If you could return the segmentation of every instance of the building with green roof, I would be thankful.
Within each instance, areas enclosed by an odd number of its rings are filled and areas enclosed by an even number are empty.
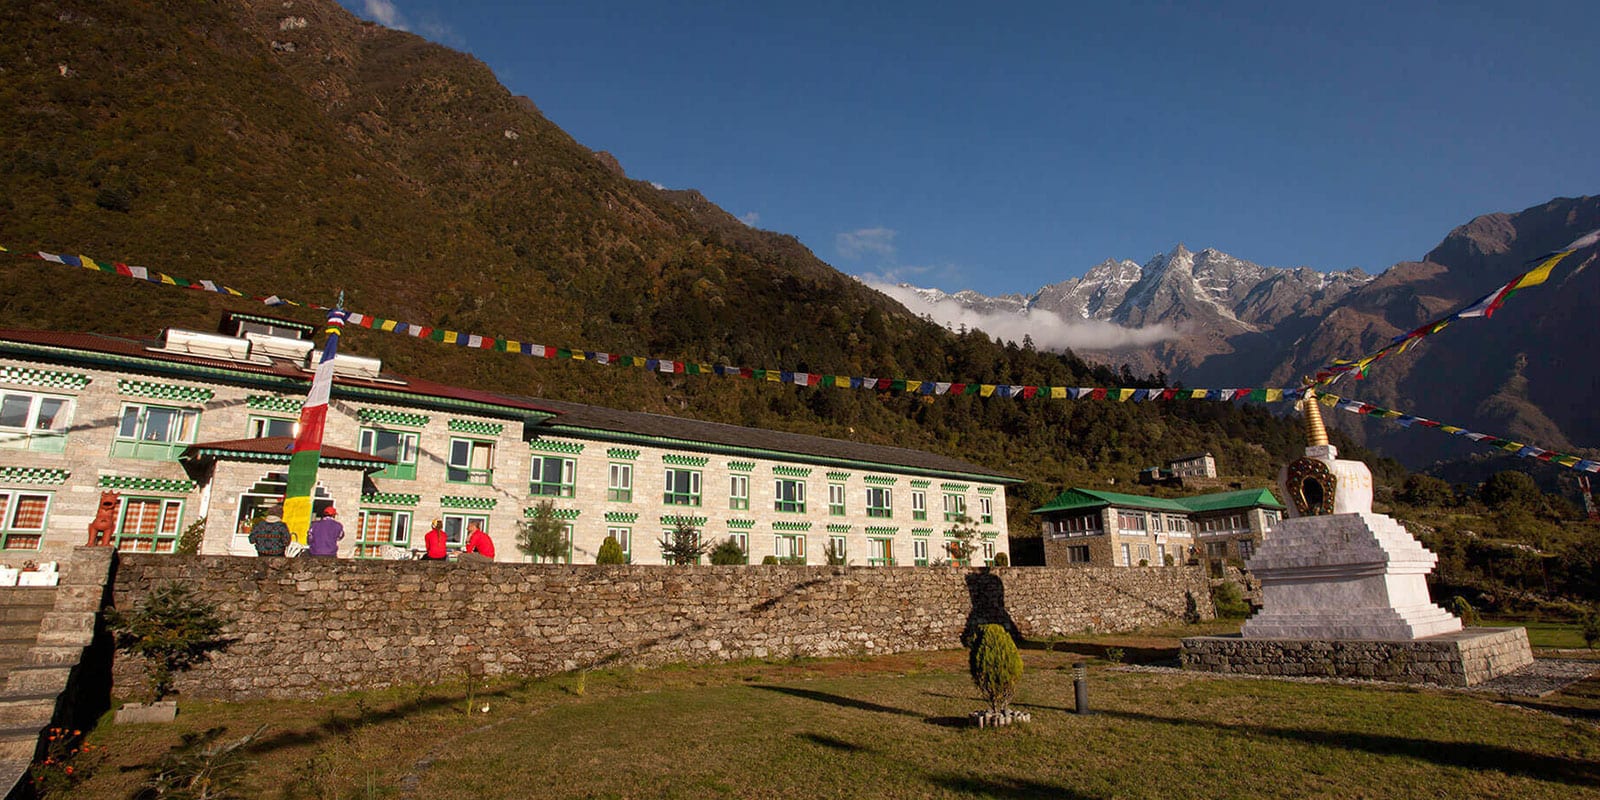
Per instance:
[[[1030,513],[1039,516],[1047,566],[1167,566],[1205,560],[1249,559],[1271,528],[1280,520],[1285,507],[1268,488],[1250,489],[1175,498],[1162,498],[1073,487]]]

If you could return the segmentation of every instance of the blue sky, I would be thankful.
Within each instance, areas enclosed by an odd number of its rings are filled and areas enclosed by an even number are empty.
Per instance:
[[[847,273],[955,290],[1024,293],[1080,274],[1107,257],[1143,261],[1182,242],[1270,265],[1380,271],[1398,261],[1419,258],[1453,228],[1482,213],[1519,210],[1555,197],[1600,193],[1600,103],[1595,103],[1600,2],[1300,3],[1161,3],[728,2],[341,0],[359,15],[471,53],[584,145],[615,154],[631,177],[693,189],[757,227],[796,235],[823,259]]]

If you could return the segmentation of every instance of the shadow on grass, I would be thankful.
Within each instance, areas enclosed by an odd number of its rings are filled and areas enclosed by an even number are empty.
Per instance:
[[[796,738],[831,749],[843,752],[861,752],[868,749],[854,743],[826,735],[808,732],[808,733],[797,734]]]
[[[983,778],[959,775],[941,775],[928,778],[931,784],[944,790],[963,795],[1000,798],[1054,798],[1062,800],[1088,799],[1095,796],[1081,793],[1065,786],[1030,779],[1008,778]]]
[[[794,687],[761,685],[748,687],[757,690],[774,692],[843,707],[916,718],[924,718],[922,714],[912,711],[839,695]]]
[[[1190,726],[1222,732],[1251,735],[1390,756],[1398,756],[1445,766],[1476,770],[1493,770],[1508,774],[1584,787],[1600,784],[1600,763],[1528,752],[1495,745],[1466,742],[1439,741],[1378,734],[1341,731],[1325,731],[1242,724],[1227,724],[1130,712],[1101,710],[1098,714],[1146,723]]]
[[[1126,663],[1149,664],[1178,663],[1179,647],[1126,647],[1115,644],[1065,641],[1017,641],[1018,647],[1025,650],[1036,650],[1068,655],[1079,655],[1104,659],[1108,650],[1119,649],[1123,651],[1122,661]]]
[[[250,745],[247,750],[252,753],[266,753],[284,748],[318,743],[335,738],[346,738],[368,726],[404,719],[413,715],[452,706],[462,709],[467,699],[466,690],[459,692],[429,692],[427,696],[404,702],[385,709],[344,714],[336,710],[330,711],[323,722],[309,729],[281,730]],[[514,687],[505,687],[492,690],[474,692],[474,698],[480,700],[507,698]]]

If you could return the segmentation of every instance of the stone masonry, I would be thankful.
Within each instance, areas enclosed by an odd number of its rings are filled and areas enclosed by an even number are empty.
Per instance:
[[[495,564],[479,567],[452,563],[121,555],[113,594],[117,607],[129,607],[157,584],[181,580],[236,620],[228,630],[238,641],[213,661],[179,677],[181,694],[232,699],[262,696],[298,696],[459,678],[474,664],[489,674],[535,675],[609,666],[880,653],[957,647],[964,628],[980,623],[1003,623],[1025,638],[1094,631],[1126,630],[1180,620],[1190,593],[1208,615],[1207,580],[1198,568],[1045,569],[869,568],[790,566],[692,567]],[[118,686],[136,686],[144,674],[141,661],[119,654],[113,675]]]
[[[1534,663],[1524,628],[1469,628],[1457,632],[1410,640],[1279,640],[1236,637],[1193,637],[1184,639],[1180,658],[1185,669],[1258,675],[1363,678],[1409,683],[1470,687]]]

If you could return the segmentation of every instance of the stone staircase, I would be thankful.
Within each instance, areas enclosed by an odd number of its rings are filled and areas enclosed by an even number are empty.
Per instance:
[[[58,587],[0,587],[0,674],[4,677],[0,697],[0,797],[16,797],[27,790],[23,784],[29,766],[39,753],[43,731],[52,725],[87,727],[99,711],[97,697],[109,687],[109,675],[89,675],[106,670],[93,653],[97,616],[105,601],[114,552],[108,548],[78,548],[62,565],[62,578]]]

